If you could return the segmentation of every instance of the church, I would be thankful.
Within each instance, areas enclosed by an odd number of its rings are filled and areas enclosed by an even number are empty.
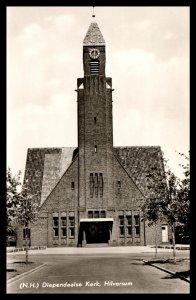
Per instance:
[[[50,148],[30,148],[27,152],[26,166],[24,178],[24,183],[30,190],[32,194],[36,194],[39,205],[38,219],[33,223],[29,225],[28,233],[29,245],[34,246],[59,247],[80,247],[154,245],[154,227],[149,227],[147,223],[142,217],[141,207],[148,195],[147,175],[153,165],[158,173],[164,177],[164,168],[161,150],[160,146],[147,146],[113,147],[113,116],[112,109],[113,105],[112,96],[113,91],[112,78],[106,76],[105,72],[106,56],[106,45],[102,34],[96,22],[92,22],[83,41],[83,62],[84,78],[77,78],[77,111],[78,133],[78,147]],[[157,239],[159,244],[169,243],[170,235],[168,223],[159,222]],[[17,238],[17,246],[20,247],[25,244],[25,229],[19,228]]]

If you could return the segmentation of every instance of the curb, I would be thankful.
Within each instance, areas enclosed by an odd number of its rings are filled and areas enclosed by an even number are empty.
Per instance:
[[[7,281],[7,285],[11,284],[11,283],[20,279],[25,276],[30,274],[31,273],[32,273],[45,266],[47,264],[45,263],[42,264],[38,266],[33,269],[31,269],[28,271],[20,274],[8,280]]]
[[[157,265],[144,260],[143,261],[144,263],[149,265],[152,266],[153,266],[172,275],[174,275],[187,282],[190,283],[190,280],[182,276],[177,274],[177,273],[166,269]]]

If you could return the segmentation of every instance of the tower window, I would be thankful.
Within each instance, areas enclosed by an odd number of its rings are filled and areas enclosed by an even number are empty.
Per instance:
[[[90,173],[90,196],[93,197],[94,188],[94,184],[93,173]]]
[[[93,218],[93,211],[88,211],[88,218]]]
[[[97,121],[97,117],[94,117],[94,123],[95,125]]]
[[[100,197],[103,197],[103,176],[101,172],[99,175],[99,183]]]
[[[94,211],[94,218],[99,218],[99,211]]]
[[[98,175],[99,174],[95,173],[95,195],[97,198],[98,194]]]
[[[75,183],[73,182],[71,182],[71,188],[73,191],[75,187]]]
[[[90,63],[90,74],[93,75],[99,75],[99,61],[97,60],[91,60]]]
[[[101,211],[100,216],[101,214],[101,218],[105,218],[106,216],[106,211]]]
[[[97,145],[95,145],[94,150],[96,154],[97,152]]]

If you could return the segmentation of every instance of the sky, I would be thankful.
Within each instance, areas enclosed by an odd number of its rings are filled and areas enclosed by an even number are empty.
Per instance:
[[[92,18],[92,7],[70,7],[7,7],[7,164],[15,175],[21,169],[23,180],[27,152],[27,148],[52,147],[77,147],[77,95],[75,91],[78,77],[83,77],[83,64],[82,60],[83,40],[91,22],[96,21],[106,42],[106,77],[112,77],[113,87],[113,132],[114,146],[161,146],[168,164],[178,177],[182,175],[182,169],[178,165],[183,161],[177,152],[188,153],[189,149],[189,87],[190,83],[189,74],[189,45],[189,7],[95,7],[96,18]]]

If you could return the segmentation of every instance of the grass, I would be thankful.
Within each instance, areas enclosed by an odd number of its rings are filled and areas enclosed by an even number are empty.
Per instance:
[[[161,258],[163,259],[157,258],[157,259],[155,258],[148,261],[149,262],[155,264],[168,270],[176,273],[179,275],[183,276],[187,278],[191,277],[190,276],[190,260],[186,258],[187,259],[177,259],[176,261],[176,265],[173,260],[174,259],[167,259]]]
[[[12,278],[23,273],[35,268],[36,267],[42,264],[43,263],[35,262],[30,262],[26,263],[25,261],[12,261],[7,263],[6,273],[7,277],[7,280]]]

